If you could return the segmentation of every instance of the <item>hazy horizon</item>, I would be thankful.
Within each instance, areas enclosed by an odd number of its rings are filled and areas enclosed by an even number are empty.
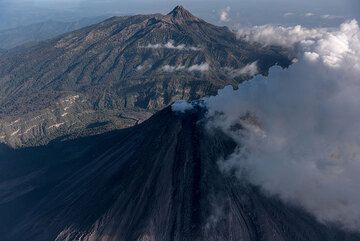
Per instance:
[[[160,13],[165,14],[177,5],[182,5],[196,15],[214,24],[232,26],[239,25],[258,25],[270,23],[291,25],[300,24],[307,26],[335,26],[347,19],[359,19],[360,11],[360,2],[355,0],[337,1],[333,0],[329,1],[320,0],[314,1],[307,0],[300,3],[294,0],[278,0],[274,1],[262,0],[254,2],[249,0],[236,1],[232,0],[222,1],[217,1],[213,0],[209,1],[200,0],[194,1],[169,1],[161,0],[148,2],[143,0],[127,1],[123,1],[107,0],[103,1],[95,0],[30,0],[0,0],[0,29],[6,29],[49,20],[62,21],[71,21],[78,20],[83,18],[103,16],[107,17],[119,15],[125,15],[155,13]],[[223,11],[226,11],[228,15],[226,21],[221,21],[220,16]]]

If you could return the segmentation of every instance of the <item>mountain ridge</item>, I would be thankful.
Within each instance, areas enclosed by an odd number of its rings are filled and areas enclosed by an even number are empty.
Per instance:
[[[29,47],[22,47],[6,52],[0,56],[0,105],[4,107],[0,109],[0,141],[16,146],[44,143],[58,136],[69,134],[79,134],[89,125],[101,122],[109,122],[100,130],[93,130],[94,133],[131,126],[146,119],[155,112],[180,99],[192,100],[216,93],[218,89],[230,84],[236,86],[240,83],[251,78],[251,74],[233,75],[248,66],[256,62],[256,72],[266,75],[270,67],[277,64],[286,67],[291,64],[292,54],[286,50],[278,47],[264,47],[238,40],[234,33],[225,28],[212,25],[195,17],[179,6],[167,15],[141,15],[111,18],[99,23]],[[75,96],[77,100],[69,101]]]

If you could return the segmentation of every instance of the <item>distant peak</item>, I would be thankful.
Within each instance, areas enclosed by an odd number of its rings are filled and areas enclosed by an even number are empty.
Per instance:
[[[198,20],[198,18],[193,15],[186,9],[182,6],[180,5],[178,5],[167,15],[180,20]]]
[[[189,11],[185,9],[182,5],[179,5],[175,7],[172,12],[176,13],[179,12],[189,12]]]

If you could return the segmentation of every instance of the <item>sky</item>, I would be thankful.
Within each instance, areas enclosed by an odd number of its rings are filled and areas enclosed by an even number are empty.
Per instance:
[[[260,25],[268,23],[279,24],[286,24],[290,25],[300,23],[307,26],[321,25],[324,26],[338,25],[346,18],[355,18],[359,19],[360,11],[360,1],[356,0],[305,0],[301,1],[291,0],[218,0],[185,0],[181,1],[169,0],[89,0],[0,0],[0,29],[15,27],[19,25],[25,25],[31,23],[44,21],[49,19],[61,21],[70,21],[88,17],[123,15],[146,13],[167,13],[177,5],[182,5],[188,9],[194,14],[214,24],[231,26],[242,25]]]

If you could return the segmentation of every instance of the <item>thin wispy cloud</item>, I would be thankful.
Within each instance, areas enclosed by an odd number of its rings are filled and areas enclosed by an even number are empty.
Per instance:
[[[333,20],[336,19],[344,19],[344,17],[342,16],[334,15],[327,14],[319,16],[323,19]]]
[[[198,71],[199,72],[205,72],[209,71],[209,69],[210,67],[208,63],[204,63],[200,64],[196,64],[189,67],[188,70],[190,72]]]
[[[293,17],[299,17],[310,18],[318,20],[333,20],[337,19],[339,20],[343,20],[347,19],[343,16],[330,14],[318,14],[310,12],[301,14],[300,13],[288,12],[284,14],[283,15],[284,18]]]
[[[220,9],[219,16],[219,20],[222,22],[229,22],[231,20],[230,15],[230,11],[231,9],[228,5],[227,7],[221,10]]]
[[[283,15],[285,17],[289,17],[294,15],[294,13],[292,12],[288,12]]]
[[[164,44],[161,43],[151,44],[150,43],[144,46],[142,45],[139,46],[139,48],[150,49],[170,49],[182,51],[201,51],[202,49],[201,47],[193,46],[188,46],[184,44],[175,44],[175,41],[171,40]]]
[[[180,71],[197,72],[208,72],[210,67],[208,63],[200,63],[202,64],[197,64],[187,67],[184,65],[176,65],[174,66],[170,65],[166,65],[162,67],[162,70],[165,72],[173,72]]]
[[[165,72],[169,72],[182,71],[186,69],[185,65],[178,65],[176,66],[166,65],[162,67],[162,70]]]
[[[139,71],[143,70],[145,66],[141,65],[138,65],[136,68],[137,71]]]
[[[252,77],[259,73],[257,62],[253,62],[253,63],[246,65],[242,68],[234,69],[236,68],[226,67],[224,69],[231,78],[240,77]]]

